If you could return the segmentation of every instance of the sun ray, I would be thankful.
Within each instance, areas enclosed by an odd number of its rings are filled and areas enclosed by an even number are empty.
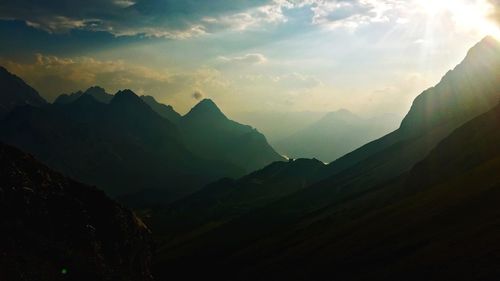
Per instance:
[[[490,2],[485,0],[467,1],[469,0],[420,0],[416,2],[421,12],[428,17],[427,21],[432,21],[436,18],[448,15],[459,28],[476,32],[484,36],[489,35],[493,36],[498,39],[500,39],[500,28],[492,19],[492,15],[494,8]]]

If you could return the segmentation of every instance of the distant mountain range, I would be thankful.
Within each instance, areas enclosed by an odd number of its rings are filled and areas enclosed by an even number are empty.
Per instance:
[[[418,96],[399,129],[344,156],[326,166],[315,168],[314,162],[307,164],[314,171],[307,175],[296,173],[300,177],[308,177],[313,181],[300,189],[290,183],[280,197],[280,183],[292,182],[295,174],[283,173],[269,179],[260,177],[258,173],[251,174],[237,181],[214,183],[164,210],[152,215],[151,223],[161,230],[164,226],[160,218],[167,217],[168,224],[175,226],[172,232],[159,231],[156,235],[163,238],[165,247],[157,261],[159,277],[176,276],[192,279],[202,276],[216,276],[223,280],[333,280],[472,280],[480,276],[480,280],[492,280],[498,277],[497,260],[491,253],[500,250],[500,244],[495,240],[499,197],[495,190],[500,184],[496,171],[499,167],[500,92],[500,43],[492,38],[486,38],[470,50],[463,62],[444,76],[440,83]],[[266,204],[250,204],[260,200],[264,193],[258,191],[260,186],[269,186],[274,194]],[[256,186],[254,194],[248,191],[248,183]],[[187,270],[194,266],[198,268],[196,272]],[[196,223],[186,225],[180,221]]]
[[[12,147],[0,143],[0,257],[0,280],[38,280],[42,281],[69,280],[152,281],[151,263],[153,254],[153,242],[149,229],[130,211],[110,199],[101,190],[81,184],[53,171],[35,160],[30,156]]]
[[[331,162],[361,146],[386,134],[397,128],[396,118],[393,116],[381,116],[376,118],[366,119],[362,118],[347,110],[343,109],[338,111],[328,113],[318,121],[274,143],[275,147],[281,152],[291,158],[317,158],[325,162]]]
[[[188,194],[207,183],[222,177],[236,177],[263,167],[275,161],[284,160],[269,145],[264,136],[251,127],[241,125],[226,118],[213,102],[206,100],[201,102],[187,116],[180,116],[170,107],[159,103],[150,96],[139,97],[130,90],[119,91],[116,95],[107,94],[101,87],[92,87],[85,91],[59,97],[54,104],[32,104],[31,99],[43,100],[33,89],[12,74],[6,74],[6,81],[14,80],[18,85],[17,91],[31,92],[30,99],[20,100],[17,107],[12,106],[10,110],[0,122],[0,140],[29,152],[51,167],[86,183],[98,185],[112,195],[121,195],[146,191],[152,194],[150,198],[167,202]],[[0,105],[4,96],[8,98],[16,93],[1,92]]]

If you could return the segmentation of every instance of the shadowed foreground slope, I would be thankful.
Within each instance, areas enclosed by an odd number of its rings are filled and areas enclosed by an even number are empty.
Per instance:
[[[145,226],[132,212],[124,208],[105,196],[104,192],[92,187],[86,186],[65,177],[40,164],[30,156],[12,147],[0,144],[0,232],[0,280],[6,281],[31,280],[41,281],[68,280],[110,280],[141,281],[152,280],[150,271],[151,253],[151,243],[149,230]]]

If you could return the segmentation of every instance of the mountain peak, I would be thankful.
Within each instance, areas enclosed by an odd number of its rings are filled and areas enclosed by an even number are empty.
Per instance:
[[[96,95],[107,94],[104,88],[97,86],[91,86],[93,87],[89,87],[84,93],[85,94],[92,95]]]
[[[217,110],[219,109],[218,107],[213,100],[209,99],[204,99],[200,101],[195,107],[201,107],[217,109]]]
[[[135,102],[142,103],[142,101],[139,96],[129,89],[124,89],[126,90],[121,90],[116,93],[113,98],[111,102],[113,103],[130,102]]]
[[[322,119],[323,120],[327,120],[336,119],[334,120],[341,119],[346,120],[359,119],[359,117],[357,115],[346,109],[339,109],[339,110],[327,113]]]
[[[186,116],[188,118],[198,118],[196,117],[205,118],[222,118],[227,119],[227,118],[218,107],[211,99],[203,99],[203,100],[193,107]]]
[[[136,94],[131,90],[127,89],[125,90],[121,90],[116,93],[111,100],[110,105],[123,109],[136,111],[139,110],[143,110],[152,111],[149,105],[148,105]]]

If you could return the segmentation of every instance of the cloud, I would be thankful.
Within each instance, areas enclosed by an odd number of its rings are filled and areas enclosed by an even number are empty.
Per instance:
[[[200,100],[204,98],[204,94],[199,90],[197,90],[193,93],[192,97],[196,100]]]
[[[387,20],[390,10],[401,4],[402,0],[261,0],[182,0],[143,0],[139,1],[129,0],[49,0],[18,0],[16,1],[1,1],[0,6],[0,19],[22,20],[31,26],[52,33],[59,33],[77,29],[108,32],[117,36],[128,36],[141,35],[153,37],[163,37],[177,39],[184,39],[225,30],[239,31],[252,29],[257,30],[266,30],[266,25],[284,23],[288,21],[289,10],[296,9],[309,9],[312,13],[311,24],[335,27],[355,27],[361,24]]]
[[[252,64],[250,65],[261,64],[265,63],[269,60],[262,54],[258,53],[250,53],[252,54],[247,54],[242,56],[228,57],[221,56],[219,59],[224,62],[242,64]]]
[[[17,1],[1,1],[0,6],[0,19],[7,20],[23,20],[29,25],[53,33],[67,32],[74,29],[80,29],[94,31],[105,31],[118,36],[129,35],[140,35],[181,39],[224,30],[242,30],[259,26],[264,23],[276,23],[285,21],[282,11],[282,0],[209,0],[144,0],[140,1],[124,0],[72,0],[19,0]]]
[[[140,94],[146,94],[155,96],[160,100],[177,106],[182,109],[189,107],[192,100],[192,94],[199,89],[206,89],[212,92],[223,92],[228,87],[228,83],[218,71],[214,69],[203,67],[187,72],[174,73],[167,70],[156,69],[128,63],[122,60],[100,60],[90,57],[69,57],[69,58],[37,54],[35,60],[29,63],[20,63],[10,60],[0,59],[0,64],[23,79],[37,90],[45,97],[52,100],[62,93],[70,93],[96,85],[102,86],[110,92],[115,92],[121,89],[131,89]]]

